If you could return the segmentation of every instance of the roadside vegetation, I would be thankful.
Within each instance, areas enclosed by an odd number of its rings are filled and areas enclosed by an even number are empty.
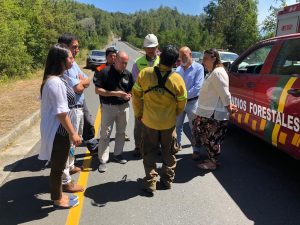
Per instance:
[[[130,43],[140,48],[146,34],[153,33],[157,35],[161,46],[169,44],[174,44],[178,47],[185,45],[189,46],[192,50],[198,51],[212,47],[227,49],[234,52],[240,53],[258,40],[263,38],[257,23],[257,0],[213,0],[204,8],[204,12],[199,16],[193,16],[180,13],[176,8],[161,7],[155,10],[139,11],[133,14],[109,13],[93,6],[84,4],[71,0],[6,0],[0,2],[0,84],[11,80],[34,76],[35,72],[43,67],[49,47],[56,42],[59,35],[65,32],[69,32],[78,35],[82,49],[101,49],[113,34]],[[263,30],[267,37],[272,36],[272,30],[274,26],[274,16],[278,9],[274,8],[268,22],[264,23]],[[83,61],[87,50],[81,54]],[[285,0],[280,0],[284,4]]]

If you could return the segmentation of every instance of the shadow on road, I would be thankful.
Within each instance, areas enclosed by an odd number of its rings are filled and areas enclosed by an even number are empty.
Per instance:
[[[41,219],[47,217],[49,213],[55,209],[52,206],[52,201],[40,199],[40,195],[48,192],[49,182],[49,176],[36,176],[34,177],[28,177],[16,179],[8,182],[3,185],[0,190],[0,212],[1,210],[0,224],[3,225],[19,224]]]
[[[300,209],[299,205],[300,199],[300,162],[296,160],[254,136],[230,124],[229,129],[222,147],[222,153],[220,159],[222,165],[217,170],[212,172],[215,177],[223,187],[228,194],[236,203],[246,216],[257,225],[263,225],[270,224],[274,225],[289,224],[293,225],[300,224]],[[194,166],[199,162],[192,161],[191,154],[186,154],[184,148],[183,151],[176,156],[178,160],[176,170],[175,183],[186,183],[196,177],[200,178],[210,171],[200,170]],[[187,122],[184,126],[184,131],[187,136],[190,135]],[[202,151],[201,154],[203,159],[207,157],[206,152]],[[201,191],[201,186],[198,190]]]
[[[237,204],[247,217],[258,225],[273,224],[286,224],[300,224],[300,209],[299,205],[300,199],[300,184],[299,161],[295,160],[266,143],[242,130],[236,127],[230,126],[229,131],[223,145],[221,161],[222,165],[219,169],[213,172],[214,175],[230,196]]]
[[[176,156],[177,160],[176,173],[174,183],[186,183],[198,176],[203,176],[210,171],[207,171],[201,170],[196,167],[196,164],[200,162],[192,160],[191,155],[192,154],[185,154],[181,153],[177,155]],[[204,153],[201,152],[202,159],[207,158],[205,153],[203,152]],[[182,150],[183,153],[186,150]]]
[[[38,159],[38,155],[34,155],[17,161],[4,167],[4,171],[18,172],[27,171],[35,172],[40,170],[45,169],[45,165],[47,161],[42,161]]]
[[[96,207],[103,207],[110,202],[116,202],[125,201],[131,198],[133,198],[137,196],[142,196],[149,197],[142,189],[140,184],[136,181],[126,180],[126,175],[124,175],[123,179],[119,181],[115,182],[109,182],[102,184],[97,185],[87,188],[84,194],[84,195],[92,200],[91,204]]]
[[[91,164],[87,171],[96,171],[98,168],[99,164],[98,155],[96,154],[97,155],[93,155],[92,158]],[[125,151],[127,152],[123,152],[123,154],[122,154],[125,159],[129,161],[142,160],[141,157],[135,157],[133,153],[135,153],[132,151]],[[78,166],[83,166],[84,158],[84,157],[89,156],[90,156],[90,153],[83,153],[81,154],[76,154],[76,160],[75,164]],[[109,162],[107,163],[117,163],[115,162],[114,162],[113,157],[114,157],[112,152],[110,152],[109,157]]]

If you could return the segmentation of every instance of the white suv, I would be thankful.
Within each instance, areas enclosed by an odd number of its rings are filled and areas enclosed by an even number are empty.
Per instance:
[[[232,52],[222,51],[218,51],[222,63],[226,62],[230,62],[230,64],[232,64],[234,60],[238,58],[238,54]]]

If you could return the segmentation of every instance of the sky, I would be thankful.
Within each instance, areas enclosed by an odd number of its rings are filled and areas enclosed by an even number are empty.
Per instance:
[[[109,12],[114,12],[133,13],[140,10],[158,9],[161,5],[166,6],[173,8],[176,7],[179,12],[186,14],[194,15],[198,15],[202,13],[205,6],[209,4],[210,0],[170,0],[166,1],[160,0],[152,0],[150,1],[144,0],[145,1],[139,0],[83,0],[78,0],[76,1],[89,4],[93,4],[96,7]],[[261,24],[264,19],[270,14],[269,9],[271,5],[275,6],[279,6],[279,0],[277,4],[275,0],[259,0],[258,9],[258,24]],[[287,0],[287,5],[295,4],[297,0]]]

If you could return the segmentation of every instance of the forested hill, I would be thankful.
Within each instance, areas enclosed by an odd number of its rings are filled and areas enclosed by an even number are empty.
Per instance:
[[[6,77],[19,76],[43,65],[49,47],[56,42],[59,35],[65,32],[70,32],[79,36],[81,47],[90,49],[99,48],[106,42],[112,33],[116,35],[138,47],[142,47],[143,38],[149,33],[157,34],[161,47],[167,44],[173,44],[177,46],[187,45],[193,50],[201,50],[212,47],[226,48],[239,53],[258,40],[257,16],[257,0],[212,0],[200,16],[192,16],[179,13],[176,8],[161,7],[156,10],[140,11],[133,14],[109,13],[95,7],[70,0],[6,0],[0,2],[0,80]]]

